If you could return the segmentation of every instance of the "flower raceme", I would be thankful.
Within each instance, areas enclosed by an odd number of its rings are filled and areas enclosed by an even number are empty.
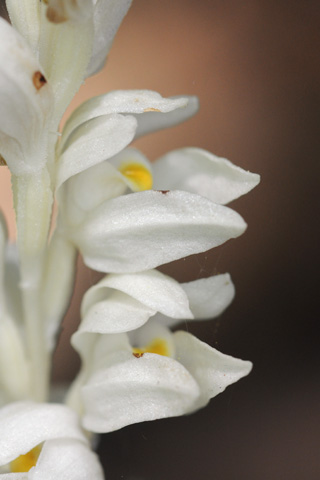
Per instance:
[[[242,234],[246,227],[244,220],[226,205],[259,184],[259,176],[245,171],[228,161],[199,148],[183,148],[167,153],[152,164],[142,153],[129,145],[138,137],[185,121],[199,110],[196,97],[182,96],[167,98],[148,90],[115,91],[90,99],[75,110],[60,133],[59,126],[63,113],[84,79],[100,70],[104,64],[115,34],[132,0],[6,0],[12,26],[0,18],[0,164],[7,164],[11,174],[17,226],[17,245],[8,245],[5,219],[0,215],[0,403],[4,405],[0,412],[0,476],[2,480],[84,479],[103,478],[101,467],[86,438],[93,433],[109,432],[137,422],[185,414],[203,407],[213,397],[250,372],[251,363],[222,354],[188,333],[170,330],[182,321],[214,318],[222,313],[234,297],[234,288],[228,273],[181,284],[154,269],[167,262],[210,249]],[[73,290],[76,254],[79,250],[87,266],[108,274],[86,293],[82,302],[80,327],[72,336],[72,344],[82,358],[82,368],[66,396],[66,405],[48,404],[51,357],[61,323]],[[51,225],[54,198],[59,209],[55,226]]]

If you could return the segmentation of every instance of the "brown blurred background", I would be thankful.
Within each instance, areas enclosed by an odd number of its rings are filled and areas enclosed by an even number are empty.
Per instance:
[[[150,136],[136,143],[151,159],[180,146],[199,146],[228,158],[241,167],[262,174],[261,186],[232,205],[248,222],[249,228],[243,236],[214,251],[167,266],[162,269],[183,281],[229,271],[237,288],[236,298],[231,307],[216,321],[189,325],[190,331],[225,353],[254,361],[254,370],[250,375],[213,400],[207,408],[191,416],[135,425],[103,437],[99,449],[108,479],[147,480],[287,480],[318,480],[320,476],[319,440],[320,412],[318,309],[319,243],[318,208],[320,140],[318,129],[320,106],[319,30],[320,22],[320,3],[315,0],[298,1],[246,0],[242,1],[192,0],[135,1],[118,34],[105,70],[87,82],[71,108],[93,95],[116,89],[149,88],[166,95],[195,94],[200,98],[201,110],[195,118],[174,129]],[[77,291],[66,321],[77,321],[81,295],[98,276],[80,266]],[[66,335],[62,339],[55,358],[55,378],[71,374],[76,364],[71,360]],[[9,213],[7,178],[4,172],[1,178],[0,202]]]

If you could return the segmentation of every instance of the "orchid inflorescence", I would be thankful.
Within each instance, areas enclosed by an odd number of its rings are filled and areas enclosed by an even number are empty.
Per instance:
[[[59,127],[63,113],[84,80],[102,69],[116,32],[132,0],[6,0],[12,26],[0,18],[0,160],[10,169],[17,229],[17,242],[9,244],[5,216],[0,217],[0,451],[1,479],[103,479],[103,473],[98,459],[91,447],[93,435],[113,431],[134,423],[189,413],[206,405],[210,399],[250,372],[252,364],[223,354],[184,331],[172,331],[181,321],[210,319],[220,315],[233,299],[234,287],[228,273],[181,284],[155,269],[162,264],[210,249],[242,234],[247,226],[241,217],[225,205],[253,188],[259,181],[259,176],[245,171],[224,159],[198,148],[183,148],[170,152],[151,164],[141,152],[129,146],[137,137],[181,123],[197,112],[198,102],[196,97],[164,97],[149,90],[115,91],[88,100],[74,111],[60,132]],[[107,275],[84,294],[81,309],[81,323],[70,342],[83,360],[80,372],[59,403],[53,403],[50,382],[51,360],[60,326],[73,290],[77,251],[81,254],[86,265]],[[56,220],[52,221],[54,201],[58,212]]]

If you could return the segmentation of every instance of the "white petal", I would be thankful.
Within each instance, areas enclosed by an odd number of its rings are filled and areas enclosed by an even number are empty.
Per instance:
[[[54,404],[45,404],[29,402],[18,402],[7,405],[0,410],[0,465],[5,465],[22,454],[25,454],[37,445],[48,439],[61,438],[70,438],[85,441],[85,438],[79,427],[78,418],[75,413],[64,405]]]
[[[159,93],[148,90],[117,90],[98,96],[94,97],[81,104],[71,115],[65,125],[63,131],[60,146],[63,150],[65,143],[72,132],[80,125],[89,120],[99,116],[119,113],[138,114],[137,119],[140,123],[141,116],[149,118],[150,113],[146,113],[154,110],[165,113],[171,112],[177,109],[181,111],[185,112],[189,105],[187,97],[171,98],[163,98]]]
[[[12,173],[19,175],[32,172],[43,167],[47,159],[47,131],[53,104],[53,98],[51,89],[41,72],[40,66],[23,38],[4,20],[0,18],[0,102],[1,106],[0,127],[0,151],[7,163]]]
[[[146,270],[182,257],[210,249],[242,234],[246,227],[245,223],[239,215],[230,209],[213,203],[205,198],[184,192],[167,192],[148,191],[123,196],[106,202],[93,212],[80,227],[70,230],[69,235],[78,246],[84,258],[85,263],[92,268],[101,271],[119,273]]]
[[[94,31],[93,50],[90,62],[87,71],[87,77],[97,73],[104,65],[105,61],[110,49],[115,35],[119,27],[131,4],[132,0],[94,0]]]
[[[155,162],[154,167],[154,189],[176,189],[183,190],[202,195],[219,204],[226,204],[248,192],[256,186],[260,180],[260,176],[246,171],[234,165],[229,161],[223,158],[218,157],[204,150],[197,148],[185,148],[170,152]]]
[[[93,295],[94,302],[89,308],[87,307],[86,312],[80,326],[79,332],[91,332],[115,334],[129,331],[139,327],[147,322],[150,316],[154,315],[155,311],[143,305],[138,301],[123,293],[118,291],[110,291],[106,295],[106,299],[98,302],[99,296],[104,293],[100,290]]]
[[[86,444],[80,441],[72,440],[66,438],[51,440],[45,442],[36,465],[29,473],[29,480],[104,480],[104,475],[100,464],[96,454],[90,450]]]
[[[229,274],[221,274],[204,279],[200,279],[190,282],[181,284],[181,286],[187,295],[191,312],[195,320],[213,319],[221,314],[230,304],[234,297],[235,289]],[[180,317],[180,319],[175,319],[168,316],[158,314],[153,318],[163,325],[172,327],[187,319],[187,317]]]
[[[243,377],[249,374],[252,368],[252,362],[245,361],[223,354],[186,332],[179,331],[173,334],[176,348],[176,356],[179,360],[197,381],[201,390],[201,396],[194,407],[196,409],[206,405],[209,400],[220,393],[222,393],[228,385],[234,383]]]
[[[76,351],[80,354],[82,362],[80,373],[69,388],[66,400],[66,404],[77,411],[81,417],[83,414],[83,406],[80,392],[83,384],[85,384],[94,371],[102,367],[107,367],[122,360],[123,355],[131,354],[132,350],[127,334],[104,335],[84,332],[77,330],[72,336],[71,342]]]
[[[134,136],[136,128],[136,121],[134,117],[115,114],[111,114],[92,119],[80,126],[69,138],[68,142],[65,146],[59,161],[57,176],[57,188],[65,181],[72,176],[85,170],[111,157],[127,146],[132,140]]]
[[[157,311],[174,318],[193,318],[189,308],[188,298],[183,289],[174,279],[155,270],[152,270],[139,273],[119,275],[115,274],[108,275],[97,284],[89,289],[85,295],[82,304],[82,315],[86,316],[89,310],[97,301],[108,300],[110,296],[110,289],[120,290],[150,309],[155,313]]]
[[[199,387],[185,368],[173,359],[159,355],[145,353],[142,357],[136,358],[128,353],[122,362],[97,372],[82,390],[86,413],[83,419],[84,427],[95,432],[109,432],[134,423],[179,415],[183,414],[189,410],[199,396]]]
[[[188,297],[190,305],[190,308],[195,318],[199,320],[206,319],[211,319],[220,315],[229,305],[233,299],[235,294],[235,289],[229,274],[227,273],[182,284],[181,286],[185,291]]]
[[[151,112],[147,113],[142,116],[137,117],[138,122],[138,126],[135,138],[163,129],[175,126],[187,120],[196,114],[199,108],[198,98],[194,96],[186,96],[180,97],[181,96],[171,97],[171,100],[177,100],[181,98],[187,99],[188,103],[182,108],[176,109],[167,113],[163,114],[156,112]]]

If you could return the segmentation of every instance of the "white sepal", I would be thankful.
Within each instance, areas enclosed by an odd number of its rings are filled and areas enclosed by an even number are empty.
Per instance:
[[[242,234],[246,227],[244,220],[235,212],[223,206],[217,205],[202,197],[184,192],[176,191],[168,192],[147,191],[123,196],[107,201],[89,214],[81,226],[65,231],[78,246],[87,265],[96,270],[115,273],[132,272],[150,269],[162,264],[193,254],[208,250]]]
[[[154,189],[174,189],[183,190],[198,194],[208,198],[214,202],[220,204],[226,204],[239,197],[247,193],[257,185],[260,180],[260,176],[246,171],[234,165],[229,161],[223,158],[218,157],[207,151],[197,148],[184,148],[170,152],[156,161],[154,164]]]
[[[116,154],[128,145],[132,140],[134,136],[136,128],[136,121],[134,117],[115,114],[110,114],[91,119],[79,126],[69,137],[67,142],[59,159],[56,184],[57,188],[69,178],[111,157]]]
[[[92,119],[103,115],[107,115],[119,113],[126,114],[137,114],[138,125],[143,117],[149,118],[149,112],[155,111],[160,112],[159,115],[167,114],[176,110],[185,112],[189,105],[191,100],[187,97],[167,98],[163,98],[159,93],[148,90],[116,90],[105,94],[94,97],[81,104],[70,116],[63,129],[61,141],[59,147],[60,153],[64,148],[64,146],[73,131],[82,124]]]
[[[204,406],[208,403],[210,399],[224,391],[226,387],[236,382],[243,377],[249,374],[252,368],[252,363],[248,361],[244,361],[224,354],[211,347],[190,334],[182,331],[173,333],[176,351],[176,357],[181,363],[190,373],[197,382],[200,388],[201,393],[191,410],[195,410]]]
[[[107,56],[111,47],[115,35],[119,27],[131,4],[132,0],[94,0],[94,15],[93,19],[94,25],[93,49],[89,65],[87,70],[86,77],[90,76],[96,73],[103,68]]]

